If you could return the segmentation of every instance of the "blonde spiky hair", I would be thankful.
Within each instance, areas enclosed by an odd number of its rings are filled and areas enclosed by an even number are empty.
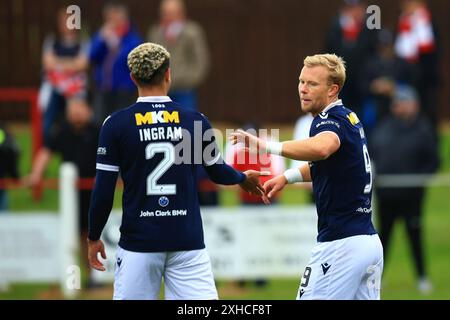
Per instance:
[[[334,54],[318,54],[311,56],[307,56],[304,60],[304,66],[308,67],[321,66],[326,67],[329,71],[329,80],[332,84],[336,84],[339,86],[339,90],[341,90],[345,82],[346,78],[346,72],[345,61],[340,57]]]
[[[164,63],[170,59],[170,55],[168,51],[162,46],[157,44],[148,42],[140,45],[135,48],[128,54],[127,63],[131,73],[136,79],[145,82],[151,81],[153,75]]]

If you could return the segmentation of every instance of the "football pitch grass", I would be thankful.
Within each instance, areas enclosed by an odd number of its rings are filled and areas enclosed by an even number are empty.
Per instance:
[[[450,187],[429,187],[427,193],[425,204],[423,224],[424,228],[424,244],[427,267],[430,279],[433,285],[433,291],[427,295],[421,294],[417,289],[417,284],[411,250],[407,237],[404,223],[400,221],[395,225],[389,254],[385,262],[381,295],[382,299],[450,299],[450,200]],[[305,266],[298,266],[299,272],[297,277],[286,279],[268,279],[267,286],[260,288],[248,283],[243,289],[231,282],[217,281],[220,299],[233,299],[258,300],[262,299],[277,300],[284,299],[291,300],[295,298],[300,280],[300,276]],[[32,201],[31,190],[19,190],[10,191],[9,203],[12,211],[22,211],[57,210],[57,190],[45,190],[41,201],[37,203]],[[29,284],[18,283],[11,284],[8,291],[0,293],[0,299],[61,299],[62,297],[57,284]],[[30,135],[27,127],[18,126],[13,128],[22,152],[21,156],[20,171],[23,177],[30,171]],[[307,191],[296,188],[288,188],[283,191],[280,201],[285,205],[300,205],[308,200]],[[440,149],[442,162],[441,172],[450,172],[450,133],[441,134],[441,145]],[[112,299],[112,283],[104,288],[93,290],[89,292],[81,290],[78,299]],[[236,189],[225,188],[220,193],[220,201],[222,206],[235,206],[239,204]],[[46,177],[57,177],[59,159],[54,157],[47,172]],[[288,140],[292,129],[281,130],[281,140]],[[121,192],[116,191],[115,202],[115,207],[120,207]]]

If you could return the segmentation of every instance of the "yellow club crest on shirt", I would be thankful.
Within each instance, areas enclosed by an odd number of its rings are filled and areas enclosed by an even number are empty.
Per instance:
[[[353,112],[351,112],[351,113],[347,115],[347,117],[353,126],[354,125],[355,125],[359,123],[360,121],[356,114]]]

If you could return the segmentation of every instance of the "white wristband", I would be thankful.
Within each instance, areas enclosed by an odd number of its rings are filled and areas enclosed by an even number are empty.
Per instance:
[[[283,175],[284,175],[288,182],[288,184],[296,183],[299,182],[303,182],[303,177],[299,169],[289,169],[285,171]]]
[[[271,154],[277,155],[281,155],[282,153],[282,143],[280,142],[266,142],[266,153]]]

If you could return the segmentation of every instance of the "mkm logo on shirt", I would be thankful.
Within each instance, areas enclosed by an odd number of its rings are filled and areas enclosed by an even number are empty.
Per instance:
[[[146,112],[144,115],[140,113],[135,113],[135,115],[136,125],[139,126],[147,124],[168,123],[180,123],[178,111],[169,112],[167,111],[154,111],[150,112]]]

